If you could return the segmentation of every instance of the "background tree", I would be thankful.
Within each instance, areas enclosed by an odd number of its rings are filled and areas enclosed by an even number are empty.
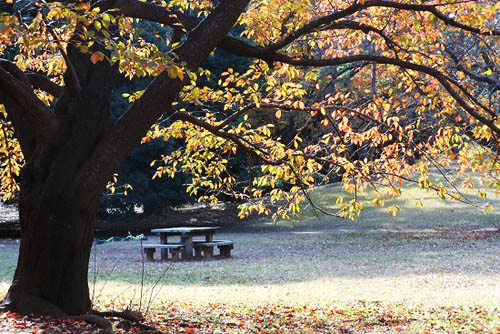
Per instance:
[[[403,180],[412,180],[444,197],[467,201],[459,191],[429,179],[429,164],[441,170],[444,180],[451,181],[445,169],[452,160],[458,164],[461,173],[470,170],[482,172],[489,185],[498,187],[497,137],[500,131],[496,108],[498,90],[485,95],[477,78],[498,79],[498,3],[494,1],[439,2],[366,0],[350,1],[223,0],[219,1],[169,1],[105,0],[97,1],[27,1],[12,14],[5,12],[0,17],[0,51],[6,56],[0,63],[0,102],[2,106],[2,140],[4,197],[13,193],[22,151],[24,162],[20,179],[19,209],[22,234],[19,257],[14,279],[2,307],[24,313],[83,314],[91,309],[86,278],[98,201],[108,182],[139,141],[178,138],[185,145],[156,162],[157,175],[175,175],[179,170],[193,174],[189,192],[214,202],[218,193],[234,193],[236,178],[226,166],[238,151],[250,155],[249,165],[258,164],[259,174],[251,177],[239,197],[257,197],[269,193],[271,201],[281,204],[275,214],[285,216],[300,211],[299,203],[308,197],[308,188],[334,174],[342,178],[345,190],[354,194],[351,200],[339,199],[339,216],[355,217],[363,207],[356,197],[368,186],[378,190],[377,204],[383,205],[386,198],[399,195]],[[129,93],[130,107],[114,122],[110,105],[115,79],[119,72],[128,77],[156,77],[146,88]],[[216,48],[253,61],[245,73],[229,68],[216,77],[200,66]],[[446,53],[447,39],[452,40],[457,30],[469,39],[479,38],[475,52],[485,55],[476,68],[456,48]],[[154,22],[171,28],[169,36],[153,31],[156,41],[145,40],[136,19]],[[242,217],[253,211],[271,213],[263,200],[241,205]],[[295,115],[286,135],[274,130],[286,113]],[[330,92],[332,79],[343,78],[344,84]],[[257,112],[271,114],[250,122]],[[201,84],[205,81],[217,83],[216,88]],[[334,66],[333,73],[320,70]]]

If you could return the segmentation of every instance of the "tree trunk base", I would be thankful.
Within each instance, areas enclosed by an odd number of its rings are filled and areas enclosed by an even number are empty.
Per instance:
[[[65,313],[57,306],[41,298],[24,294],[15,294],[15,297],[10,294],[0,303],[0,312],[13,312],[33,316],[37,316],[55,318],[64,318],[84,321],[103,329],[107,333],[114,333],[112,323],[99,315],[93,314],[88,314],[69,316]]]
[[[17,294],[14,299],[8,296],[0,302],[0,313],[5,312],[12,312],[34,316],[54,318],[60,318],[84,321],[90,324],[95,325],[99,328],[103,329],[105,334],[111,334],[115,333],[112,322],[104,318],[111,317],[124,319],[128,322],[130,327],[137,327],[146,330],[154,331],[161,334],[162,332],[148,325],[141,323],[144,319],[141,313],[129,310],[121,311],[106,311],[104,312],[92,310],[90,314],[86,314],[69,316],[59,308],[53,304],[35,296],[23,295]]]
[[[53,304],[39,297],[23,294],[13,292],[9,292],[5,299],[1,301],[0,306],[0,311],[9,311],[21,314],[52,317],[56,318],[61,317],[67,317],[66,313],[63,312],[60,308]]]

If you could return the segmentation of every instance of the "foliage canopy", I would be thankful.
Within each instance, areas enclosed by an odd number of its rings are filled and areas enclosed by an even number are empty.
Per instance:
[[[340,178],[350,199],[338,198],[340,216],[354,218],[363,207],[356,197],[368,187],[379,189],[376,204],[383,205],[388,199],[400,194],[403,181],[413,181],[445,198],[468,201],[454,184],[458,181],[469,190],[476,188],[469,177],[458,177],[469,172],[481,172],[483,185],[499,189],[498,137],[500,133],[499,107],[500,73],[498,1],[396,1],[374,0],[328,1],[295,1],[279,0],[251,1],[239,17],[236,27],[217,44],[217,48],[252,61],[247,70],[241,73],[227,67],[219,76],[182,58],[183,44],[196,26],[213,12],[217,2],[203,0],[193,1],[43,1],[8,1],[0,18],[0,51],[5,59],[0,67],[0,88],[17,98],[31,89],[31,110],[44,115],[58,114],[57,106],[65,85],[79,91],[80,80],[67,54],[70,46],[87,55],[92,63],[110,62],[127,78],[165,75],[180,82],[180,92],[141,141],[148,142],[157,138],[180,140],[185,145],[151,163],[157,168],[154,177],[173,176],[180,171],[193,175],[187,192],[207,201],[216,201],[219,194],[231,194],[243,199],[258,198],[241,206],[241,217],[253,212],[272,213],[262,196],[269,195],[270,201],[279,203],[277,215],[287,217],[300,211],[299,203],[308,199],[308,191],[316,184]],[[17,180],[24,161],[22,150],[7,110],[2,104],[0,137],[1,191],[4,200],[12,199],[19,188]],[[240,185],[228,165],[238,152],[249,154],[247,184]],[[146,90],[123,93],[134,108]],[[430,178],[430,166],[442,174],[440,181]],[[13,80],[19,83],[8,89],[4,85]],[[390,212],[397,213],[398,207],[388,207]]]

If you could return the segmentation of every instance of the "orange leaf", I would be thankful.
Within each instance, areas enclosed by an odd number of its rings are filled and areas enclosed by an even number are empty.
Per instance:
[[[177,76],[177,71],[175,66],[172,66],[168,71],[168,73],[167,71],[169,77],[173,79],[175,79]]]
[[[90,59],[93,64],[97,64],[96,63],[103,60],[104,59],[104,55],[100,52],[95,52],[97,53],[92,54],[90,58]]]

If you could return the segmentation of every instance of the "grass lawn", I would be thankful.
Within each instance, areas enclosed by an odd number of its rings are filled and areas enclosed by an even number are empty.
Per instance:
[[[499,199],[490,200],[496,210],[487,214],[459,203],[441,201],[418,189],[409,188],[395,204],[402,206],[402,211],[396,218],[387,214],[386,209],[368,205],[356,223],[323,216],[319,221],[310,211],[300,219],[274,224],[265,219],[252,224],[240,222],[235,218],[234,228],[223,230],[219,237],[236,241],[232,259],[170,263],[159,261],[144,263],[144,285],[141,309],[152,309],[150,321],[166,331],[185,333],[433,333],[500,333],[500,266]],[[97,306],[104,308],[114,307],[119,308],[132,303],[138,307],[141,293],[142,263],[139,242],[114,242],[97,246],[96,264],[91,264],[89,279]],[[16,241],[0,241],[0,295],[6,292],[14,270],[17,254]],[[320,188],[315,195],[318,202],[332,209],[338,192],[334,186]],[[423,199],[424,209],[414,207],[414,202]],[[149,241],[156,243],[157,237],[152,237]],[[95,267],[97,280],[93,285]]]

